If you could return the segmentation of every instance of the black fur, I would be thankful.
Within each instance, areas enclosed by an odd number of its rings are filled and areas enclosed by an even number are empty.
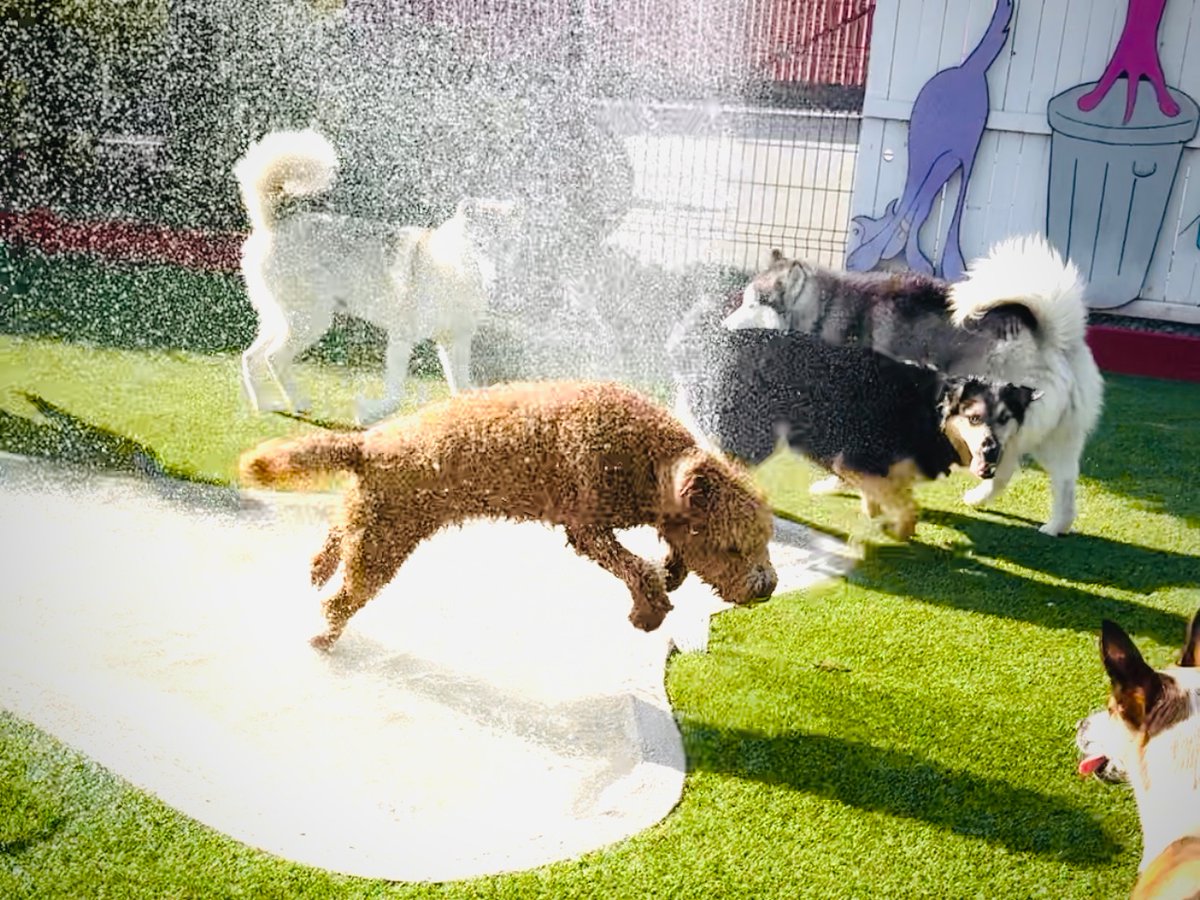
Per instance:
[[[726,453],[749,464],[759,464],[774,450],[781,434],[792,448],[829,468],[839,455],[844,466],[866,473],[884,476],[895,462],[912,458],[925,478],[935,478],[960,460],[942,430],[943,400],[950,389],[961,390],[976,379],[950,379],[932,368],[903,363],[863,347],[832,345],[808,334],[759,329],[729,331],[720,327],[716,303],[708,315],[701,305],[679,327],[669,347],[680,391],[699,429]]]

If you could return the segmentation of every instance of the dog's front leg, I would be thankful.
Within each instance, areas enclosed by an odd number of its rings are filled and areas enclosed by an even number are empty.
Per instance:
[[[626,583],[632,595],[633,607],[629,619],[639,629],[649,632],[658,628],[666,614],[673,608],[668,598],[662,573],[653,565],[632,553],[619,542],[610,528],[594,527],[567,527],[568,542],[579,553],[593,560]]]
[[[979,506],[997,498],[1004,490],[1019,466],[1021,455],[1019,448],[1013,447],[1005,451],[997,465],[993,478],[983,480],[977,485],[964,493],[963,498],[964,502],[971,506]]]
[[[678,588],[687,577],[688,570],[681,554],[676,547],[669,545],[669,550],[664,562],[664,567],[666,575],[665,584],[665,590],[669,593]]]

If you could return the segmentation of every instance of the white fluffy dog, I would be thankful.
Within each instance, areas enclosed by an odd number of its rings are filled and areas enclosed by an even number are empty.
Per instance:
[[[349,216],[287,208],[288,199],[317,195],[329,189],[339,164],[334,146],[317,131],[273,131],[250,145],[233,170],[252,228],[243,245],[241,267],[250,300],[259,317],[258,335],[242,356],[243,385],[255,410],[289,408],[302,413],[310,404],[288,372],[293,359],[325,333],[339,311],[363,318],[386,330],[385,396],[378,400],[358,399],[358,420],[367,423],[395,411],[402,403],[410,354],[418,340],[433,338],[452,394],[470,386],[470,345],[487,308],[496,263],[516,232],[516,206],[510,201],[462,199],[452,217],[437,228],[401,226]],[[266,370],[283,395],[264,403],[257,375]]]
[[[1084,302],[1085,284],[1075,265],[1063,259],[1040,235],[1008,239],[993,247],[987,256],[970,264],[966,279],[950,286],[953,323],[965,327],[994,308],[1017,303],[1031,311],[1037,327],[1028,338],[997,342],[983,370],[991,376],[1033,386],[1043,394],[1039,401],[1031,406],[1016,439],[1006,449],[992,478],[982,481],[963,496],[968,505],[983,504],[998,496],[1018,469],[1024,456],[1032,456],[1046,471],[1051,481],[1052,505],[1050,518],[1039,530],[1054,536],[1069,531],[1076,515],[1075,494],[1083,449],[1102,412],[1103,380],[1085,339],[1088,312]]]

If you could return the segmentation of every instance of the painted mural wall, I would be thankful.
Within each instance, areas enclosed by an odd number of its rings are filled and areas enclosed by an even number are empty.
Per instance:
[[[1092,307],[1120,313],[1200,323],[1200,58],[1200,0],[879,0],[876,9],[847,256],[849,268],[909,267],[957,278],[964,264],[996,240],[1015,233],[1042,231],[1090,277]]]

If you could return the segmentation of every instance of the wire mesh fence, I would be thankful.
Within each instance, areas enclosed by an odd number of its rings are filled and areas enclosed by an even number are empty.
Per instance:
[[[829,263],[840,259],[844,247],[874,0],[308,0],[176,0],[161,21],[139,23],[136,41],[123,38],[113,22],[104,43],[89,42],[71,29],[6,21],[0,56],[13,76],[0,87],[15,126],[0,137],[0,185],[9,209],[51,208],[75,218],[148,220],[221,231],[245,227],[228,169],[248,141],[270,129],[313,123],[329,133],[344,157],[339,193],[329,201],[347,213],[417,222],[435,222],[462,192],[513,192],[553,212],[545,230],[556,233],[590,219],[618,245],[659,265],[703,260],[750,268],[774,247]]]
[[[556,55],[574,72],[585,102],[599,106],[600,116],[625,148],[633,175],[633,197],[612,241],[642,258],[665,265],[702,261],[754,268],[772,248],[829,264],[840,262],[844,251],[875,0],[514,0],[358,0],[352,11],[377,27],[396,28],[412,20],[469,28],[472,53],[489,66],[521,68]]]

